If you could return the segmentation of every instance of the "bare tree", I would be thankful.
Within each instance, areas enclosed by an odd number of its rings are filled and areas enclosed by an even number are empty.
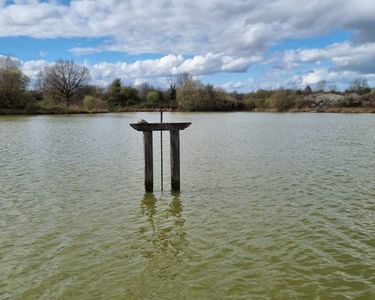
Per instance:
[[[324,92],[326,88],[327,82],[326,84],[326,80],[321,80],[317,82],[316,87],[318,92]]]
[[[177,99],[177,91],[178,89],[183,87],[186,83],[192,80],[193,78],[189,73],[185,72],[184,73],[180,73],[175,75],[171,75],[168,79],[169,89],[168,94],[169,92],[169,98],[171,102],[171,103],[175,103]]]
[[[368,82],[366,78],[358,78],[351,81],[349,86],[349,90],[353,92],[359,92],[364,89],[369,88]]]
[[[52,95],[57,96],[65,100],[68,107],[73,96],[74,96],[79,92],[82,87],[89,83],[90,76],[89,71],[86,67],[76,64],[72,61],[60,59],[50,66],[45,67],[43,71],[39,73],[39,78],[42,89],[46,92]]]
[[[149,92],[153,91],[156,89],[153,86],[147,83],[142,83],[142,84],[137,87],[137,88],[139,92],[139,97],[142,99],[146,99],[147,96]]]

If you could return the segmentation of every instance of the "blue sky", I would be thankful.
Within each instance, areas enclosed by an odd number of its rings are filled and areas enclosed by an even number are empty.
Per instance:
[[[20,0],[12,1],[0,0],[0,55],[10,55],[19,59],[26,74],[33,79],[40,69],[60,58],[72,60],[89,67],[93,83],[106,86],[115,78],[121,78],[124,83],[137,85],[146,82],[163,87],[171,76],[187,72],[207,83],[230,90],[245,92],[263,88],[274,88],[283,87],[302,88],[307,85],[313,86],[321,80],[325,80],[327,85],[344,88],[354,79],[365,78],[371,86],[375,84],[375,0],[346,0],[309,1],[309,6],[297,0],[239,1],[210,0],[204,1],[179,0],[149,1],[142,0],[132,1],[107,0],[53,1]]]

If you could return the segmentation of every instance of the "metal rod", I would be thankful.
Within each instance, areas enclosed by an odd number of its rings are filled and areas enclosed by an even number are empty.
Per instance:
[[[161,191],[163,191],[163,131],[160,131],[160,136],[161,152]],[[160,122],[163,123],[163,111],[161,111],[160,114]]]

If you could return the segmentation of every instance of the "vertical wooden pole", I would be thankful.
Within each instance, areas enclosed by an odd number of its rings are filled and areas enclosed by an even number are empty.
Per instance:
[[[145,131],[143,132],[144,136],[144,149],[145,167],[144,171],[145,185],[145,190],[148,192],[153,192],[153,136],[152,131]]]
[[[179,130],[171,130],[170,133],[170,139],[171,171],[171,185],[172,191],[179,191],[180,189],[180,147],[179,134]]]

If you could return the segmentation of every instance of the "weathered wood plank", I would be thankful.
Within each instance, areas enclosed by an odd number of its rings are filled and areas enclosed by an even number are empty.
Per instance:
[[[144,137],[144,152],[145,164],[144,168],[145,190],[148,192],[153,192],[153,135],[151,131],[146,131],[143,133]]]
[[[171,185],[172,191],[179,191],[180,189],[180,145],[179,134],[179,130],[171,130],[170,133],[170,144],[171,166]]]
[[[129,125],[138,131],[142,131],[144,136],[144,147],[145,167],[144,171],[145,175],[145,190],[148,192],[153,192],[153,131],[170,131],[170,145],[171,149],[170,153],[171,165],[171,185],[172,191],[180,191],[180,146],[179,131],[183,130],[191,125],[191,123],[149,123],[146,122],[142,123],[133,123]]]
[[[131,123],[130,126],[138,131],[148,132],[153,131],[164,131],[179,130],[183,130],[190,126],[191,125],[190,121],[185,123]]]

